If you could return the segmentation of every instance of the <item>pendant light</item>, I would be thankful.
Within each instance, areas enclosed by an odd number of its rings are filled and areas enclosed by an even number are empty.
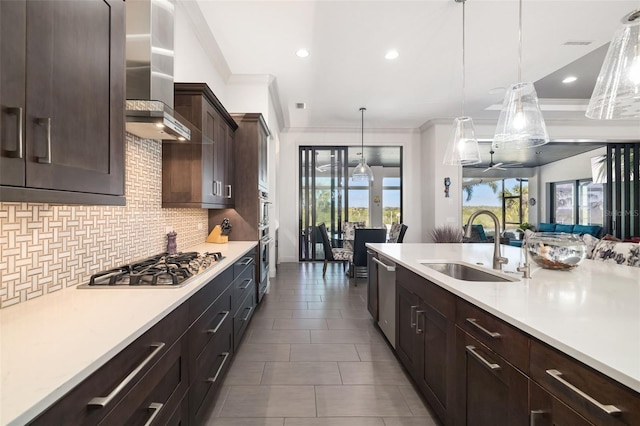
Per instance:
[[[609,48],[599,75],[585,115],[589,118],[606,120],[619,119],[640,118],[640,8],[622,18],[623,26],[615,34]]]
[[[363,107],[360,109],[362,117],[361,136],[361,158],[358,164],[355,168],[352,175],[352,179],[355,181],[365,181],[372,182],[374,179],[373,171],[371,169],[367,164],[364,155],[364,112],[367,109]]]
[[[477,164],[481,162],[478,142],[475,136],[475,132],[472,119],[464,115],[466,78],[465,71],[465,6],[466,0],[454,0],[458,3],[462,3],[462,108],[462,112],[461,116],[454,119],[453,127],[443,162],[443,164],[455,166]]]
[[[522,0],[519,0],[519,51],[518,74],[518,83],[512,85],[508,88],[504,99],[492,145],[492,149],[516,149],[537,147],[550,142],[546,127],[538,102],[538,98],[533,83],[529,82],[522,82],[521,74],[522,62]]]

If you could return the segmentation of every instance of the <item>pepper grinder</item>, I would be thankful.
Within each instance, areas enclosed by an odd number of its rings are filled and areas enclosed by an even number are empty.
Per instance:
[[[173,255],[177,253],[177,244],[176,240],[177,234],[175,231],[172,231],[167,234],[167,248],[166,250],[169,255]]]

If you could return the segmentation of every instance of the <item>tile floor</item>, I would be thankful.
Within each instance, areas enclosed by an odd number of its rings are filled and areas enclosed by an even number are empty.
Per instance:
[[[433,418],[381,334],[374,326],[366,307],[366,280],[359,278],[357,287],[344,275],[341,265],[329,265],[326,278],[322,279],[322,263],[290,263],[278,265],[277,278],[271,280],[271,290],[255,314],[223,385],[216,405],[206,425],[213,426],[434,426],[438,424]]]

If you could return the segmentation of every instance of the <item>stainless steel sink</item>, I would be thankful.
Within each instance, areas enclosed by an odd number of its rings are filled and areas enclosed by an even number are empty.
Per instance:
[[[478,268],[467,265],[463,263],[449,262],[432,263],[430,262],[420,262],[424,265],[439,272],[458,280],[467,281],[494,282],[514,282],[519,280],[512,278],[503,276],[484,271]]]

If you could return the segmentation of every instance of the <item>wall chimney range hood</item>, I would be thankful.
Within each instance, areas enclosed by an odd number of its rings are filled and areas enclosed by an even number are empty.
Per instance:
[[[190,123],[173,110],[174,94],[174,22],[175,0],[129,0],[125,2],[126,12],[126,131],[142,138],[179,141],[200,141],[198,130]]]

